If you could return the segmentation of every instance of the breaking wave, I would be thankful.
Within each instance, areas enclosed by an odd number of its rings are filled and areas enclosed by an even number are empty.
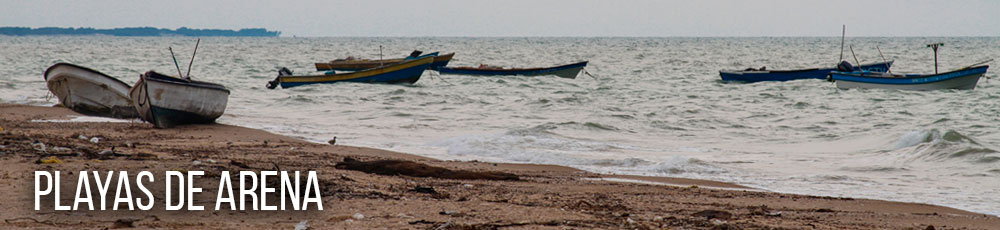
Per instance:
[[[893,151],[902,152],[907,157],[911,159],[916,159],[940,161],[949,160],[963,160],[975,163],[991,163],[1000,161],[1000,152],[972,138],[954,130],[925,129],[909,132],[900,137],[893,147]]]

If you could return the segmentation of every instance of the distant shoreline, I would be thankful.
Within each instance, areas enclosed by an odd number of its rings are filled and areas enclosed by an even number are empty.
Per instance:
[[[0,27],[0,35],[19,36],[61,36],[65,35],[74,36],[104,35],[115,36],[201,36],[206,37],[210,36],[231,37],[277,37],[282,33],[279,31],[269,31],[263,28],[247,28],[236,30],[210,29],[193,29],[185,27],[181,27],[175,30],[169,29],[149,27],[130,27],[106,29],[99,29],[83,27],[75,28],[51,27],[30,28],[28,27]]]

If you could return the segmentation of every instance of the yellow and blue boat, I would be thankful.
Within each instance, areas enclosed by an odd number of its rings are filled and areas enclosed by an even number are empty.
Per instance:
[[[354,72],[334,74],[336,73],[317,75],[292,76],[291,71],[286,68],[280,69],[278,77],[274,80],[269,82],[267,86],[270,89],[274,89],[279,85],[283,88],[312,84],[325,83],[348,82],[379,83],[386,83],[390,84],[407,83],[412,84],[418,81],[424,71],[433,63],[434,56],[428,56],[426,57],[409,60],[395,64]]]

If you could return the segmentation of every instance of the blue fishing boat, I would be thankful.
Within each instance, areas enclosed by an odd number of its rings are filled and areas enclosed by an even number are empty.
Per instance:
[[[439,73],[444,74],[472,75],[477,76],[490,76],[513,75],[529,76],[552,75],[564,78],[576,78],[583,69],[587,65],[588,61],[583,61],[578,63],[542,68],[502,68],[483,65],[476,67],[442,67],[437,69]]]
[[[336,73],[316,75],[292,76],[290,70],[283,68],[279,71],[279,75],[275,80],[268,82],[267,87],[272,90],[279,85],[283,88],[293,87],[302,85],[322,83],[351,82],[378,83],[413,83],[417,82],[423,73],[433,62],[434,56],[429,56],[421,58],[408,60],[395,64],[354,72],[334,74]]]
[[[723,81],[740,81],[750,83],[764,81],[784,81],[804,79],[826,79],[830,72],[839,70],[846,71],[862,71],[885,72],[891,67],[893,60],[887,62],[875,63],[854,67],[849,65],[838,68],[820,68],[793,70],[779,70],[753,69],[749,69],[737,71],[719,71]]]
[[[988,65],[968,67],[948,72],[936,74],[893,74],[882,72],[839,72],[835,71],[830,73],[830,80],[835,81],[838,88],[844,89],[853,88],[874,88],[908,90],[926,90],[949,89],[974,89],[978,81],[987,71]]]

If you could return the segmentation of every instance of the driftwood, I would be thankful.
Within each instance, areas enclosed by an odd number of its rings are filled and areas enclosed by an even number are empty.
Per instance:
[[[497,172],[478,172],[463,170],[452,170],[409,161],[399,160],[391,160],[361,161],[351,158],[345,158],[343,162],[336,164],[334,168],[359,171],[381,175],[390,175],[395,176],[399,175],[417,177],[429,177],[447,179],[478,180],[519,180],[518,176],[514,174]]]

